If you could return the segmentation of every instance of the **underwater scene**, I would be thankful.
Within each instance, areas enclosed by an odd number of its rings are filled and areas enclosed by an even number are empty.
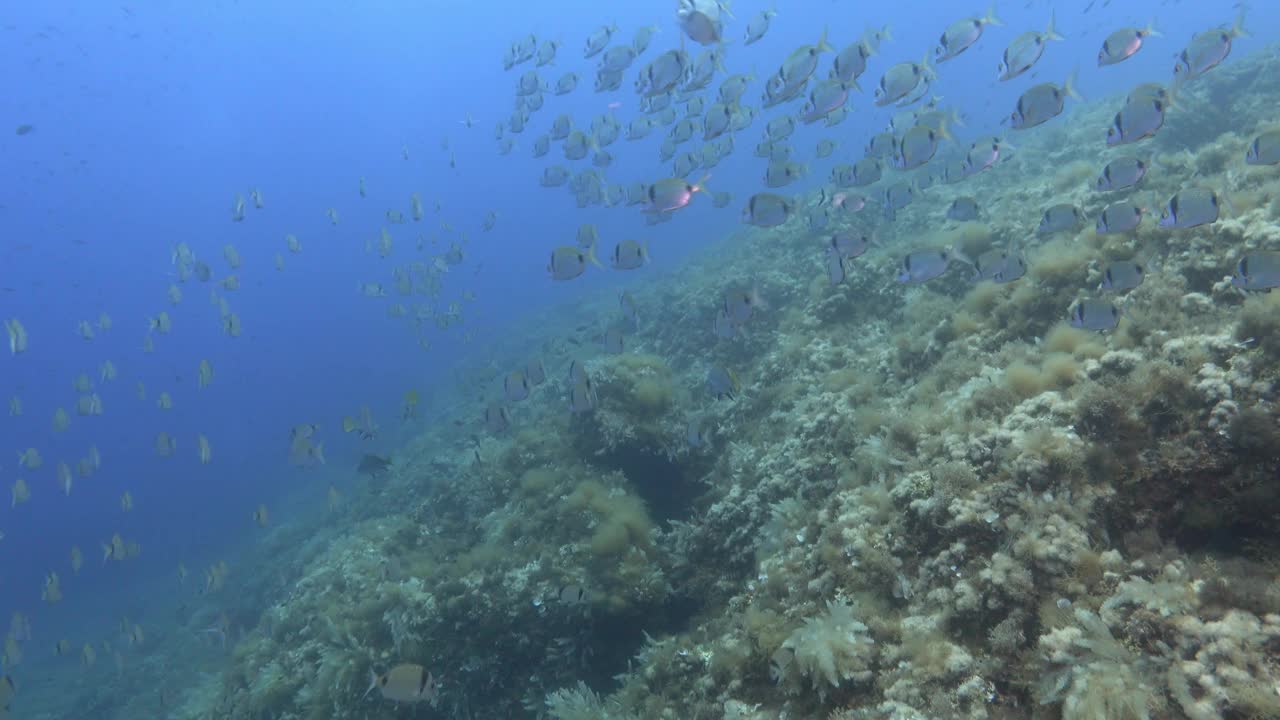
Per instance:
[[[10,79],[0,97],[0,340],[0,632],[0,720],[1012,720],[1280,719],[1280,3],[1215,0],[833,0],[140,2],[9,3],[0,16],[0,54]]]

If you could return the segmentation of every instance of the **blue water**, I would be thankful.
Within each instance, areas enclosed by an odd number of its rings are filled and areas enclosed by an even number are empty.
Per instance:
[[[30,352],[0,356],[0,400],[20,396],[25,414],[0,417],[0,477],[6,489],[21,475],[32,487],[30,503],[0,510],[0,619],[21,609],[38,629],[86,623],[84,599],[95,592],[172,574],[181,561],[195,574],[252,537],[252,508],[345,479],[363,451],[393,452],[416,431],[398,423],[403,392],[417,388],[428,423],[457,401],[475,418],[484,404],[454,389],[454,369],[485,366],[487,344],[514,331],[533,309],[564,305],[604,287],[639,283],[678,267],[689,253],[738,230],[742,203],[763,186],[764,161],[750,155],[769,117],[798,110],[798,103],[763,111],[711,177],[711,188],[734,193],[734,203],[717,211],[703,195],[670,223],[648,228],[637,207],[577,209],[568,190],[538,187],[543,167],[565,162],[556,143],[547,158],[530,158],[533,141],[563,111],[582,128],[614,102],[622,125],[639,111],[632,85],[638,67],[681,41],[673,10],[662,3],[316,2],[305,3],[10,3],[0,16],[0,59],[7,79],[0,97],[0,318],[19,318],[30,332]],[[1001,27],[990,27],[978,45],[940,67],[936,92],[966,117],[960,140],[1007,132],[999,125],[1026,87],[1079,72],[1079,90],[1091,101],[1171,77],[1173,56],[1194,32],[1234,20],[1230,2],[1036,2],[1000,3]],[[764,41],[743,47],[744,21],[767,3],[738,1],[728,31],[728,71],[757,73],[744,101],[757,106],[764,78],[797,45],[815,42],[825,27],[837,50],[869,27],[891,25],[893,37],[872,61],[844,125],[800,127],[791,141],[807,163],[819,138],[838,138],[842,147],[786,193],[820,188],[832,165],[859,157],[868,137],[883,129],[894,109],[872,107],[870,92],[888,65],[929,55],[948,22],[983,10],[982,3],[810,1],[783,2]],[[468,234],[467,259],[446,276],[440,307],[472,290],[460,327],[421,330],[433,346],[424,352],[409,320],[387,318],[387,305],[420,298],[366,298],[356,291],[357,282],[391,283],[393,266],[426,257],[413,248],[421,233],[441,252]],[[501,56],[511,42],[529,32],[562,42],[556,63],[540,73],[550,84],[567,69],[579,72],[580,87],[566,98],[549,94],[510,156],[498,156],[492,130],[512,111],[516,79],[531,63],[504,73]],[[592,271],[573,283],[552,283],[544,270],[551,247],[572,244],[579,223],[599,224],[602,256],[621,238],[650,239],[653,263],[639,274]],[[240,291],[220,291],[244,322],[242,337],[225,337],[205,285],[188,280],[180,307],[168,306],[172,247],[184,241],[223,278],[222,246],[233,243],[244,258]],[[615,93],[591,92],[596,60],[581,59],[586,36],[605,23],[617,23],[623,43],[643,24],[662,28]],[[1017,32],[1045,27],[1052,8],[1067,42],[1052,43],[1032,73],[1005,84],[994,81],[1000,52]],[[665,127],[639,142],[615,142],[608,182],[654,181],[671,173],[656,157]],[[1154,20],[1164,34],[1127,63],[1099,70],[1093,58],[1109,31]],[[320,423],[330,465],[319,469],[296,469],[286,462],[290,426]],[[1257,2],[1247,17],[1253,37],[1237,39],[1232,59],[1254,52],[1276,38],[1280,6]],[[58,461],[74,465],[95,444],[104,466],[65,497],[53,479]],[[73,380],[82,371],[94,379],[106,409],[102,417],[75,418]],[[341,418],[368,403],[384,431],[372,444],[341,433]],[[99,547],[115,531],[143,545],[140,559],[102,566]],[[148,316],[168,309],[175,329],[143,354]],[[411,193],[420,193],[428,215],[422,223],[386,224],[387,208],[406,213]],[[57,569],[69,602],[49,608],[39,600],[43,577]],[[364,253],[364,243],[386,226],[396,241],[391,259]],[[234,198],[260,188],[266,207],[230,221]],[[75,326],[106,311],[115,328],[84,342]],[[152,447],[159,430],[178,438],[177,456],[159,459]],[[20,471],[15,455],[26,446],[40,449],[44,466]],[[212,387],[196,390],[196,366],[207,357],[217,372]],[[208,435],[215,462],[197,463],[195,434]],[[120,371],[116,382],[96,383],[98,365],[109,358]],[[73,544],[85,551],[85,569],[73,578],[67,556]],[[56,406],[73,415],[68,432],[50,431]],[[166,389],[175,399],[173,411],[157,410],[154,399]],[[488,210],[499,213],[495,229],[484,233],[480,224]],[[284,249],[288,232],[304,243],[300,256]],[[128,515],[118,505],[126,489],[137,505]],[[276,252],[286,255],[283,273],[271,266]],[[367,178],[368,198],[356,194],[359,178]],[[330,206],[341,214],[335,227],[324,214]]]

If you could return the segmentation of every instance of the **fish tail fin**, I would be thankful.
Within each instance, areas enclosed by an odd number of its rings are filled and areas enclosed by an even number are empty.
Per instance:
[[[1140,33],[1143,37],[1148,36],[1159,37],[1163,37],[1163,33],[1158,30],[1157,25],[1157,20],[1154,17]]]
[[[362,700],[366,698],[378,685],[378,678],[377,674],[374,670],[370,669],[370,684],[366,691],[362,696]]]
[[[968,126],[965,124],[963,117],[958,110],[952,109],[947,115],[946,122],[953,126],[963,128]]]
[[[1252,37],[1252,35],[1248,32],[1244,26],[1246,8],[1242,5],[1241,10],[1229,32],[1232,37]]]
[[[996,14],[996,6],[994,1],[989,7],[985,16],[979,22],[984,25],[989,24],[999,26],[1003,26],[1004,24]]]
[[[699,179],[697,183],[693,184],[693,192],[709,192],[707,182],[711,177],[712,173],[708,172]]]
[[[943,118],[938,124],[937,133],[941,138],[954,143],[955,139],[948,128],[949,122],[947,118]]]
[[[887,24],[881,28],[880,33],[880,42],[886,41],[890,41],[894,40],[891,29],[891,25]]]
[[[312,456],[321,464],[326,464],[326,461],[324,453],[323,441],[322,441],[315,444],[312,450]]]
[[[1046,39],[1052,41],[1064,41],[1066,38],[1056,30],[1056,13],[1051,11],[1051,17],[1049,23],[1044,32]]]
[[[731,11],[731,0],[717,0],[717,5],[721,12],[725,13],[731,19],[736,19]]]
[[[1063,85],[1063,90],[1064,94],[1078,101],[1084,101],[1085,98],[1080,93],[1076,86],[1078,73],[1078,69],[1072,71],[1066,80]]]
[[[604,267],[597,258],[596,253],[596,249],[594,245],[586,251],[588,261],[600,268]]]
[[[640,243],[640,252],[642,260],[642,264],[646,265],[650,263],[650,258],[648,249],[650,240],[646,239]]]
[[[824,52],[834,52],[834,48],[827,42],[828,28],[824,26],[822,33],[816,45],[816,48],[819,53]]]

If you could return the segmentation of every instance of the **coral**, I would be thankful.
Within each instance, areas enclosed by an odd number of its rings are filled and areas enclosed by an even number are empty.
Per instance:
[[[1153,690],[1142,677],[1138,658],[1115,639],[1106,625],[1098,616],[1082,608],[1075,608],[1073,624],[1055,629],[1040,637],[1038,644],[1042,668],[1041,677],[1035,688],[1036,699],[1042,704],[1061,703],[1062,720],[1148,720]]]
[[[872,678],[872,667],[875,657],[874,640],[870,637],[867,627],[854,617],[853,607],[841,600],[828,601],[826,614],[809,618],[789,636],[782,646],[794,654],[790,667],[808,677],[816,690],[824,681],[832,687],[839,687],[842,681],[866,682]]]
[[[546,713],[557,720],[631,720],[637,716],[630,714],[603,700],[584,683],[580,680],[575,687],[561,689],[548,694],[545,699]]]

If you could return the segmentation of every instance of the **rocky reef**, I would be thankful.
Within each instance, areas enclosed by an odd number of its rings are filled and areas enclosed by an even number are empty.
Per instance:
[[[370,672],[402,662],[422,663],[444,678],[434,717],[667,718],[898,720],[933,718],[1257,718],[1280,717],[1280,439],[1275,406],[1280,363],[1280,293],[1245,296],[1226,279],[1242,252],[1280,249],[1280,174],[1242,164],[1247,142],[1271,119],[1280,90],[1280,61],[1273,49],[1216,70],[1212,81],[1186,87],[1164,131],[1142,148],[1160,159],[1142,190],[1164,201],[1191,178],[1232,198],[1234,214],[1197,230],[1166,230],[1147,219],[1134,234],[1098,237],[1091,227],[1045,239],[1034,233],[1043,208],[1072,202],[1094,219],[1108,200],[1090,181],[1108,157],[1102,137],[1120,99],[1090,104],[1019,142],[1013,157],[959,186],[934,186],[890,223],[864,214],[841,218],[835,226],[877,230],[881,243],[853,264],[847,283],[831,286],[822,265],[824,238],[796,218],[779,229],[742,231],[669,277],[635,289],[643,323],[627,353],[588,359],[600,404],[594,413],[570,415],[564,366],[576,350],[562,344],[548,352],[549,381],[514,410],[511,431],[471,442],[472,426],[438,425],[400,454],[375,496],[344,512],[332,541],[300,562],[282,547],[276,563],[289,582],[235,648],[213,707],[189,707],[186,720],[400,718],[391,702],[361,697]],[[892,282],[901,254],[917,247],[963,246],[968,253],[1016,245],[1028,260],[1028,276],[1011,284],[974,283],[960,269],[920,287]],[[1126,315],[1114,332],[1092,333],[1066,324],[1070,304],[1093,293],[1106,261],[1142,256],[1153,269],[1122,301]],[[769,304],[735,340],[718,339],[709,329],[725,291],[756,285]],[[959,192],[985,199],[984,222],[949,226],[939,218]],[[735,398],[714,399],[703,383],[712,364],[732,369],[743,383]],[[695,417],[709,430],[707,443],[691,448],[685,429]],[[510,355],[517,367],[546,337],[530,338]]]

